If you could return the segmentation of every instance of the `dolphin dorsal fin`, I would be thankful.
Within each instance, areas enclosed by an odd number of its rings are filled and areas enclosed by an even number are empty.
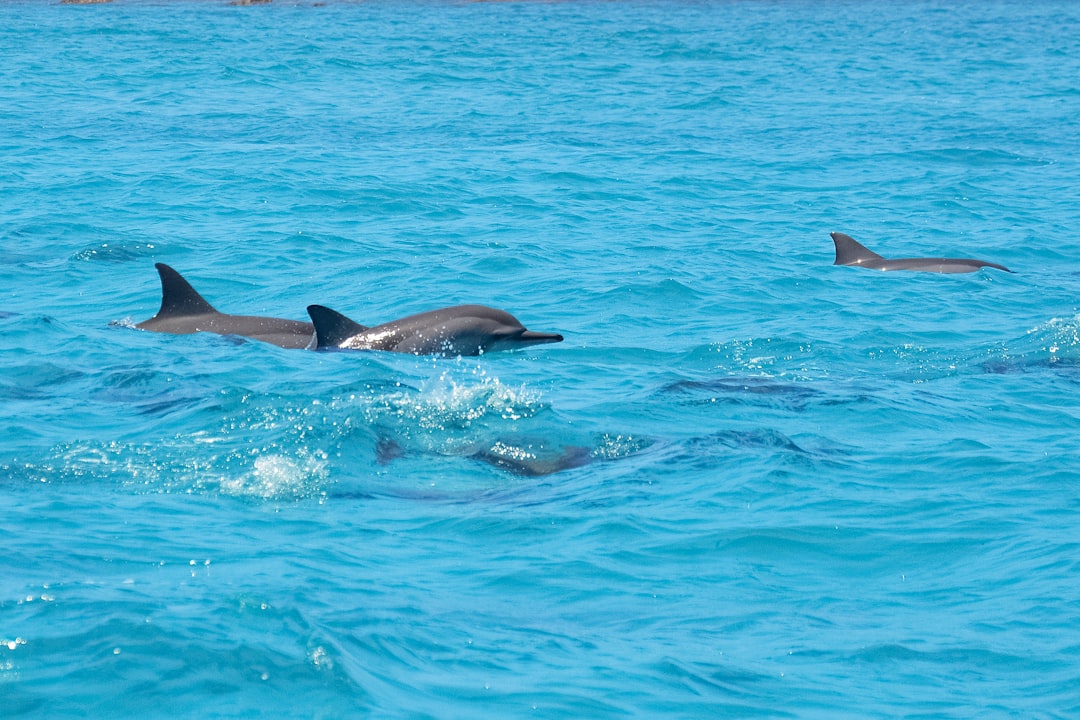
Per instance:
[[[365,332],[368,328],[329,308],[319,305],[310,305],[307,309],[315,328],[317,349],[335,348],[340,347],[343,342],[352,337]]]
[[[175,270],[162,262],[155,265],[159,273],[162,287],[162,302],[156,317],[183,316],[219,313]]]
[[[849,265],[862,264],[868,261],[884,261],[884,257],[870,250],[846,234],[834,231],[831,235],[836,248],[836,254],[835,265]]]

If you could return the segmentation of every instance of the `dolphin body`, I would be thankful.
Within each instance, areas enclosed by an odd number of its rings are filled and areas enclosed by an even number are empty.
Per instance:
[[[175,334],[189,334],[200,332],[239,336],[254,339],[291,349],[306,349],[314,343],[314,328],[312,323],[267,317],[232,315],[221,313],[208,303],[176,270],[162,263],[155,264],[160,276],[162,288],[161,307],[155,316],[134,326],[143,330]]]
[[[1002,265],[975,259],[953,258],[911,258],[887,259],[875,253],[845,234],[833,231],[831,235],[836,248],[835,265],[854,266],[883,271],[904,270],[951,274],[973,272],[983,267],[990,267],[1009,272],[1014,272]]]
[[[373,327],[366,327],[333,310],[320,305],[308,306],[316,333],[316,349],[379,350],[419,355],[476,356],[492,351],[515,349],[537,344],[561,342],[564,338],[560,334],[528,331],[516,318],[504,311],[480,305],[463,305],[420,313]]]
[[[580,446],[569,446],[561,448],[558,453],[542,456],[532,453],[512,453],[513,447],[500,442],[489,449],[482,449],[463,456],[470,459],[480,461],[522,477],[542,477],[566,470],[583,467],[597,460],[589,448]],[[387,465],[392,461],[407,455],[409,451],[395,440],[385,437],[378,440],[376,447],[376,458],[379,465]]]

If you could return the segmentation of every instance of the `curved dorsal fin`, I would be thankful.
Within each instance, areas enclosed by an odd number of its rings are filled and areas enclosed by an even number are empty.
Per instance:
[[[882,261],[886,259],[870,250],[846,234],[834,231],[831,235],[836,248],[836,254],[835,265],[845,265],[862,264],[868,261]]]
[[[155,317],[159,318],[218,313],[176,270],[163,263],[157,263],[155,266],[159,273],[162,287],[162,300],[160,309]]]
[[[368,328],[329,308],[319,305],[310,305],[307,309],[313,323],[316,335],[316,349],[339,348],[343,342],[352,337],[365,332]]]

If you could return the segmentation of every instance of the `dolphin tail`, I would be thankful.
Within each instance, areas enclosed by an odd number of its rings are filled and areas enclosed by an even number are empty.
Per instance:
[[[834,265],[856,265],[863,264],[869,261],[882,261],[886,259],[873,252],[846,234],[833,231],[830,235],[834,242],[836,250],[836,257]]]
[[[159,319],[174,316],[181,316],[207,314],[218,314],[217,310],[200,295],[183,277],[180,273],[164,263],[157,263],[155,266],[159,274],[162,287],[162,299],[160,308],[155,318]]]
[[[319,305],[310,305],[307,309],[314,325],[316,337],[316,349],[338,348],[347,339],[366,331],[368,328],[329,308]]]

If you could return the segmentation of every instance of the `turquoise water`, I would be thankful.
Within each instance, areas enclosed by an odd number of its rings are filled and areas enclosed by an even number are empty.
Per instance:
[[[1080,5],[1070,2],[330,2],[239,7],[193,1],[72,6],[27,2],[0,5],[0,532],[0,693],[3,717],[1061,717],[1080,715],[1080,455],[1080,237]],[[323,303],[367,324],[469,301],[507,309],[533,329],[564,333],[564,343],[468,359],[298,351],[213,335],[171,336],[132,329],[159,309],[158,261],[177,268],[221,311],[304,319],[307,304]],[[1002,263],[1015,271],[941,275],[835,268],[829,231],[846,232],[887,257],[962,256]],[[548,474],[522,475],[492,459],[521,456],[552,470],[568,455],[591,462]]]

